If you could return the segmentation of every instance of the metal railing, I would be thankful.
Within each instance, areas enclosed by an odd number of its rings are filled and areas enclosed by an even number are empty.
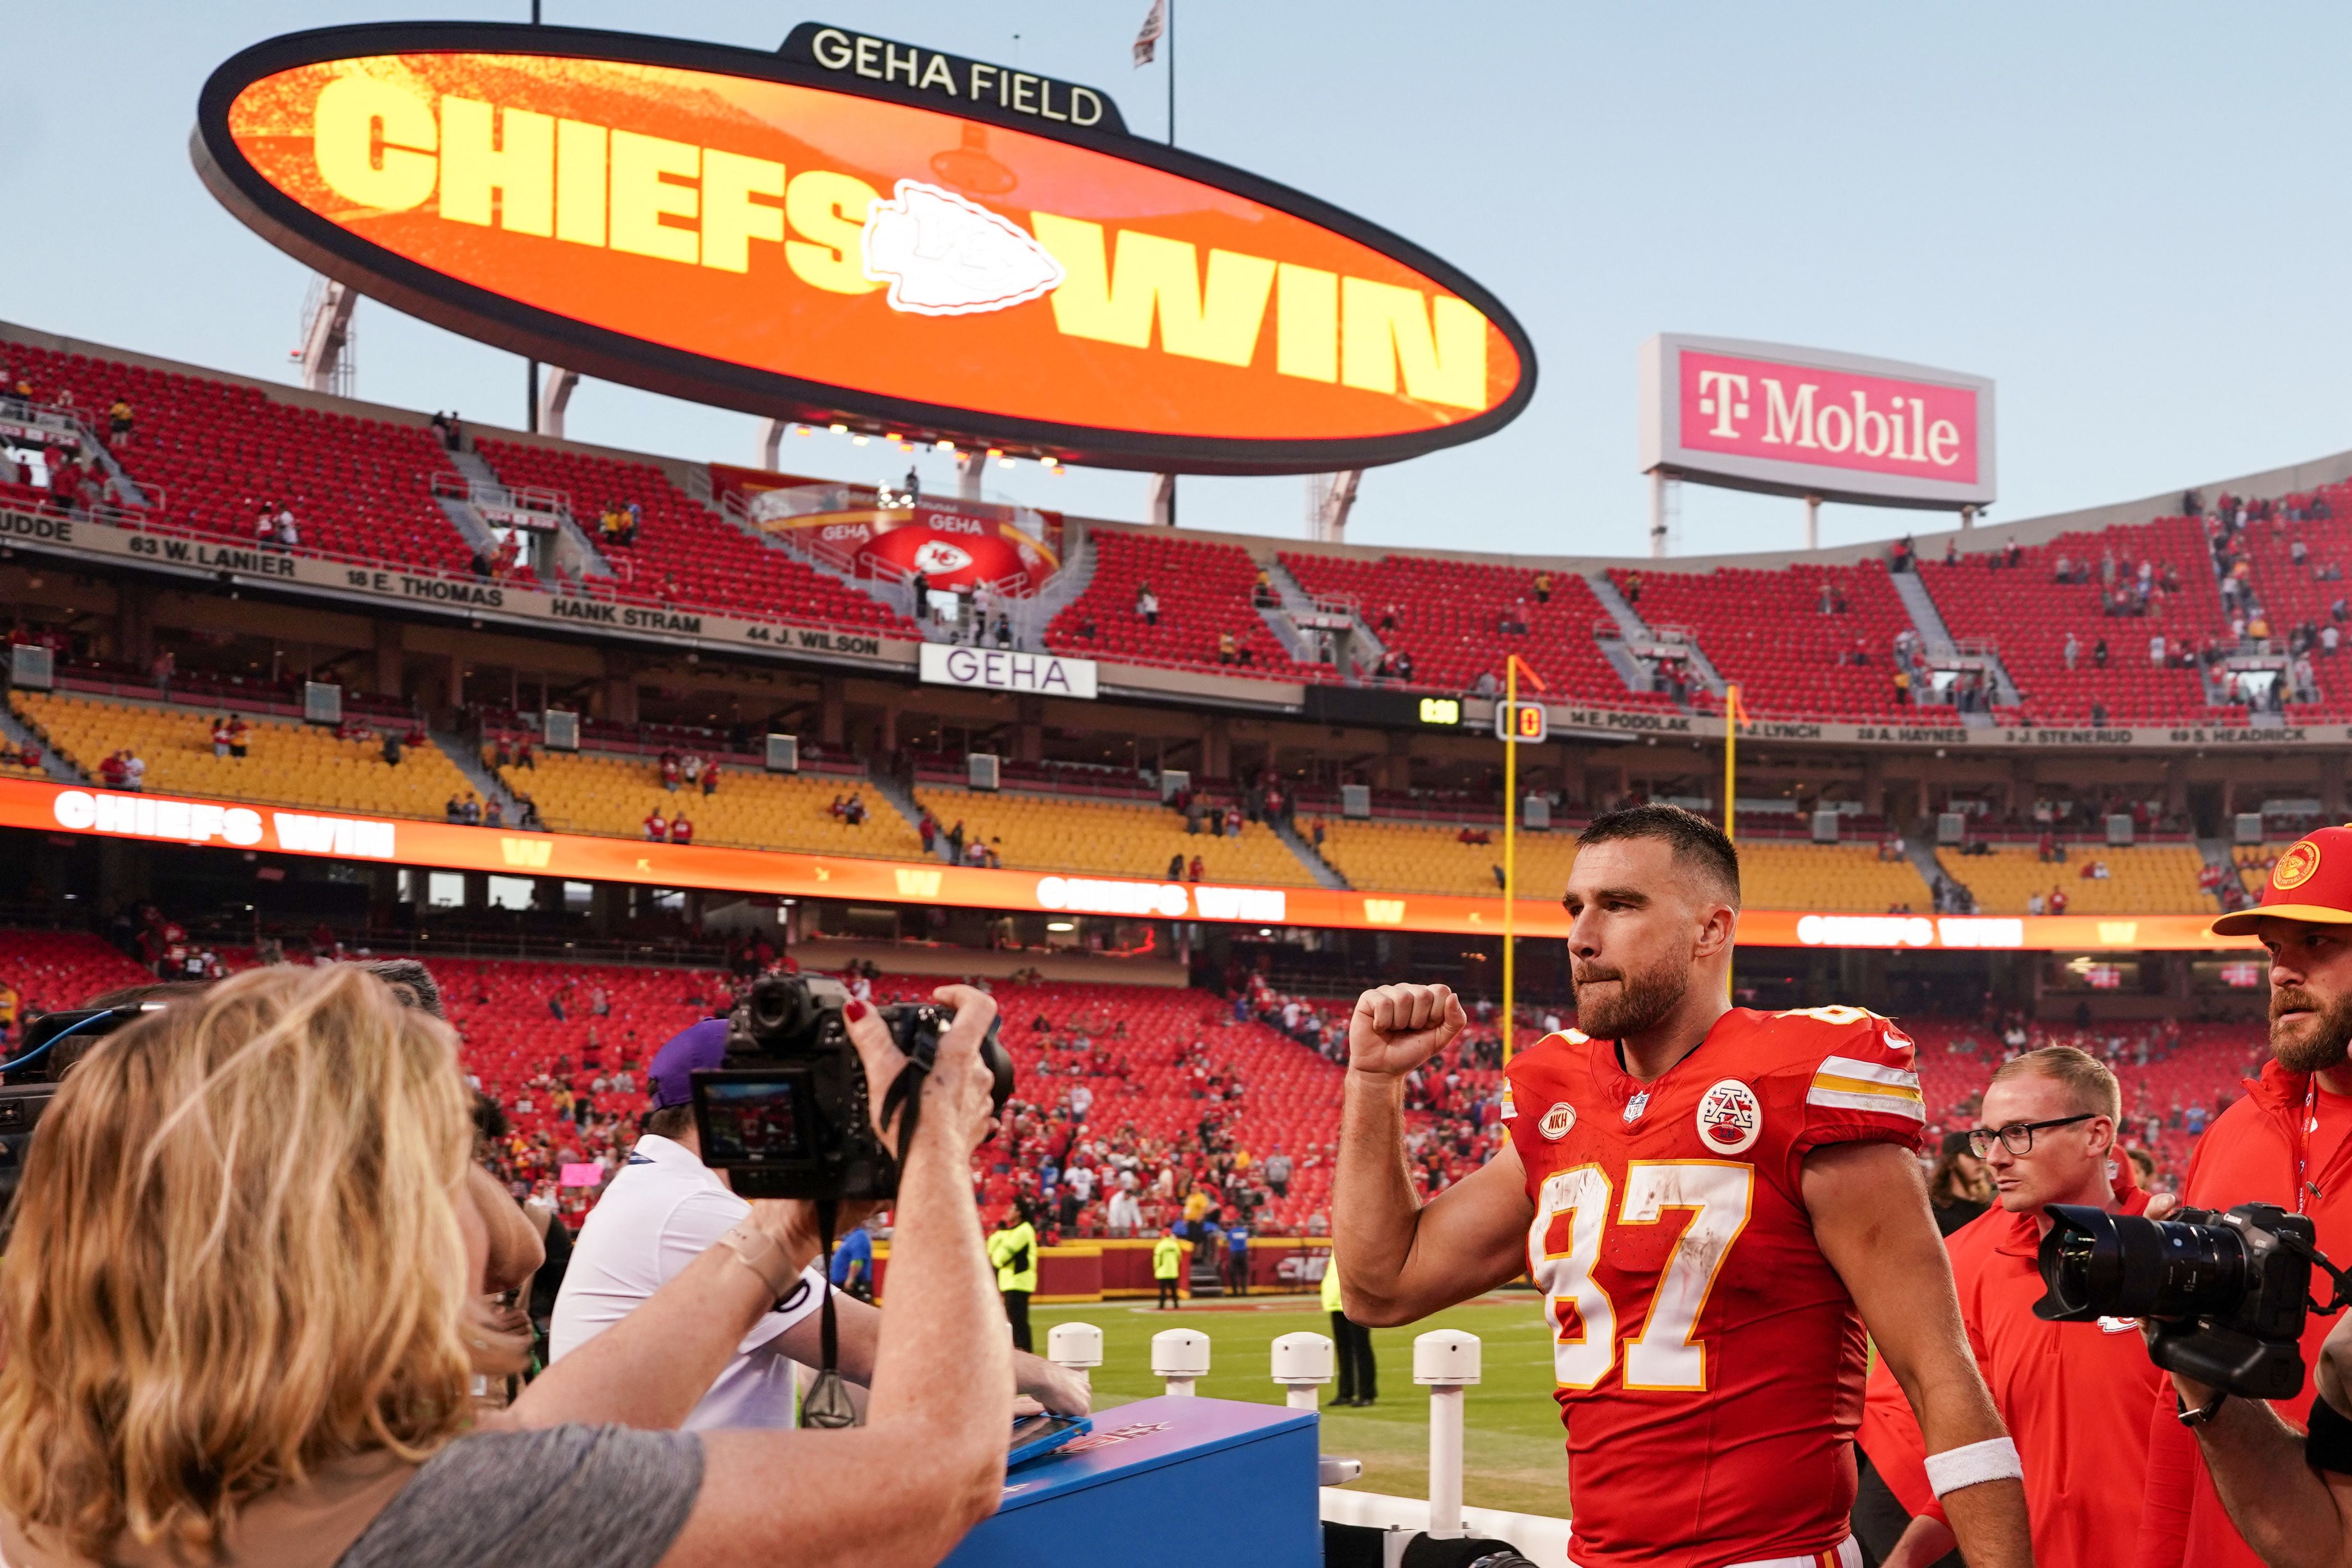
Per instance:
[[[467,503],[493,527],[518,527],[554,530],[564,522],[577,519],[568,493],[550,487],[485,482],[450,470],[433,475],[429,483],[436,497]]]

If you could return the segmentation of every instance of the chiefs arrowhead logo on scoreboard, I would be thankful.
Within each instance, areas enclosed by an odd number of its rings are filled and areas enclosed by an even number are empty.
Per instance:
[[[1067,461],[1175,472],[1313,473],[1398,460],[1485,435],[1517,416],[1534,390],[1533,348],[1507,310],[1472,280],[1415,246],[1315,199],[1206,159],[1124,135],[1102,94],[975,62],[821,30],[797,56],[585,29],[423,22],[327,28],[257,44],[215,70],[202,94],[193,154],[205,183],[243,222],[310,266],[396,308],[460,332],[591,375],[749,413],[923,437],[971,439]]]

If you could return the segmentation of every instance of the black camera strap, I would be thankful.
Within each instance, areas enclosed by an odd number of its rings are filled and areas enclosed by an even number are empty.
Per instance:
[[[2331,1299],[2324,1304],[2307,1296],[2306,1302],[2313,1313],[2323,1316],[2331,1315],[2352,1304],[2352,1272],[2338,1267],[2311,1243],[2299,1237],[2281,1231],[2273,1231],[2273,1235],[2284,1249],[2302,1259],[2326,1275],[2334,1287]]]
[[[825,1199],[816,1202],[824,1279],[820,1310],[820,1369],[803,1403],[800,1425],[804,1428],[836,1429],[856,1426],[856,1410],[838,1371],[837,1325],[832,1282],[832,1262],[839,1204],[835,1200]]]
[[[902,1172],[911,1151],[922,1101],[920,1091],[931,1070],[932,1059],[928,1054],[909,1056],[886,1094],[880,1121],[887,1127],[895,1113],[904,1112],[898,1127],[897,1158]]]
[[[803,1404],[801,1424],[803,1428],[839,1429],[856,1425],[856,1411],[838,1370],[838,1333],[831,1270],[839,1206],[835,1200],[819,1200],[816,1205],[823,1259],[824,1283],[820,1309],[820,1367]],[[901,1114],[898,1140],[898,1158],[902,1170],[911,1149],[922,1101],[920,1090],[931,1068],[927,1056],[909,1057],[885,1096],[882,1121],[887,1126],[894,1113]]]

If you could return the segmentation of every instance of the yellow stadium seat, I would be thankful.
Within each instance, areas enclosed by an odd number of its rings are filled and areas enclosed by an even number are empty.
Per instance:
[[[1285,886],[1314,886],[1315,876],[1267,825],[1245,822],[1238,837],[1186,833],[1182,818],[1163,807],[919,786],[916,797],[947,831],[961,823],[967,842],[983,841],[1007,867],[1072,871],[1153,880],[1188,873],[1194,856],[1202,862],[1202,879],[1211,883]]]
[[[144,789],[163,793],[307,806],[366,815],[443,819],[448,799],[469,791],[472,786],[455,763],[434,746],[409,748],[397,767],[383,762],[380,738],[338,739],[331,729],[246,715],[248,755],[243,758],[213,756],[211,712],[145,703],[113,702],[18,689],[9,698],[13,711],[85,775],[97,780],[104,758],[127,747],[145,762]]]
[[[1881,862],[1874,846],[1853,844],[1822,845],[1752,841],[1739,845],[1743,904],[1754,908],[1883,913],[1899,904],[1925,913],[1932,907],[1932,894],[1910,861]],[[1323,854],[1354,888],[1410,893],[1494,895],[1499,891],[1503,848],[1499,828],[1479,828],[1491,837],[1484,843],[1462,841],[1462,827],[1383,821],[1327,821]],[[1566,831],[1526,831],[1517,835],[1516,875],[1520,898],[1553,899],[1564,891],[1574,855],[1574,835]]]
[[[1938,861],[1948,874],[1969,889],[1981,914],[2025,915],[2031,894],[2063,891],[2069,915],[2109,915],[2215,912],[2215,900],[2198,885],[2204,861],[2195,847],[2177,844],[2117,847],[2076,844],[2067,846],[2068,859],[2062,862],[2042,862],[2031,846],[1997,846],[1990,855],[1963,856],[1950,847],[1937,849]],[[2083,876],[2084,867],[2103,863],[2110,873],[2104,879]]]
[[[642,838],[646,818],[657,810],[666,820],[685,814],[699,844],[903,859],[923,858],[919,838],[899,810],[868,784],[841,778],[775,774],[722,765],[717,789],[709,794],[682,783],[675,792],[663,788],[658,764],[651,758],[588,753],[559,754],[541,750],[532,768],[507,767],[498,772],[511,792],[530,797],[546,826],[552,831]],[[831,802],[846,795],[861,795],[867,813],[863,825],[851,825],[831,814]]]

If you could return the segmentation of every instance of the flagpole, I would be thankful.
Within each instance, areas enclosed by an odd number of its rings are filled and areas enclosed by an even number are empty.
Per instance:
[[[1168,52],[1167,91],[1167,139],[1169,146],[1173,147],[1176,141],[1176,57],[1174,39],[1175,29],[1174,25],[1175,0],[1167,0],[1164,32]]]

